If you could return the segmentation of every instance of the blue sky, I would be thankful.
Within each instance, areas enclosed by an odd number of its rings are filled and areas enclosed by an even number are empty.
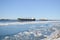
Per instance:
[[[26,18],[27,17],[32,18],[30,17],[38,18],[42,18],[55,19],[60,19],[60,0],[0,0],[0,18],[6,18],[15,19],[21,17]]]

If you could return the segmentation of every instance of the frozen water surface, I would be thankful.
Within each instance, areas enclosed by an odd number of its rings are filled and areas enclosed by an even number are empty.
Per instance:
[[[60,40],[60,21],[35,21],[37,22],[33,21],[35,22],[10,22],[2,23],[1,21],[0,26],[0,40]]]

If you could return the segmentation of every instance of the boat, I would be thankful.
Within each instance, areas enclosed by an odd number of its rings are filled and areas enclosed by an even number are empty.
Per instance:
[[[18,20],[23,21],[35,21],[35,18],[18,18]]]

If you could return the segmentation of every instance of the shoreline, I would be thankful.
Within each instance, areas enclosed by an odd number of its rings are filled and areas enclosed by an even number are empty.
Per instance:
[[[59,22],[60,24],[60,21],[29,21],[25,22],[10,22],[4,23],[0,23],[0,26],[12,25],[19,25],[30,24],[35,24],[39,23],[43,24],[48,23],[58,23]]]

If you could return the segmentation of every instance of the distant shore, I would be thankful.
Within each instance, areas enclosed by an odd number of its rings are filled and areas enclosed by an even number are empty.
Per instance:
[[[30,19],[30,21],[60,21],[60,20],[56,20],[50,19]],[[0,19],[0,21],[9,21],[11,20],[16,21],[14,20],[21,21],[29,21],[29,19],[27,19],[19,20],[18,18],[16,19]]]

